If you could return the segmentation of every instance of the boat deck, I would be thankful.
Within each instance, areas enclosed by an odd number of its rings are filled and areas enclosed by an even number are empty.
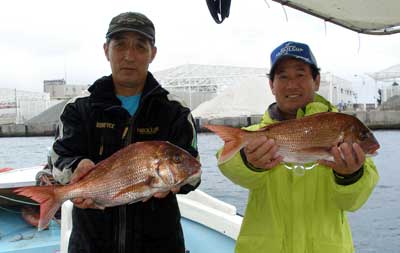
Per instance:
[[[0,253],[12,252],[13,253],[54,253],[59,252],[60,244],[60,225],[53,221],[50,223],[49,229],[38,232],[36,228],[25,222],[22,217],[20,212],[12,209],[0,209]]]

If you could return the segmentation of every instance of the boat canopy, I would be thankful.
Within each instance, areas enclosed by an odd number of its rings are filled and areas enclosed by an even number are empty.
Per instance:
[[[371,0],[298,0],[272,0],[274,1],[320,18],[328,22],[330,22],[360,33],[376,35],[382,35],[398,33],[400,32],[400,0],[387,0],[383,1]]]
[[[382,1],[372,0],[288,0],[271,0],[273,1],[298,10],[308,14],[357,32],[366,34],[377,35],[386,35],[400,32],[400,0],[386,0]],[[223,22],[223,20],[229,16],[229,11],[231,4],[231,0],[206,0],[210,12],[215,21],[219,24]]]

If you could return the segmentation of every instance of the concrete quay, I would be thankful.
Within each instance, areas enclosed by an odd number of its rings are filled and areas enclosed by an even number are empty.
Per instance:
[[[377,111],[344,111],[343,113],[355,116],[360,119],[363,123],[371,129],[375,130],[380,129],[400,129],[400,111]],[[262,115],[252,115],[254,116],[231,117],[217,118],[211,119],[199,118],[195,118],[198,129],[197,128],[198,132],[208,132],[210,131],[203,126],[207,124],[218,125],[223,125],[235,127],[243,127],[258,123],[261,121]]]
[[[354,116],[358,118],[366,125],[371,129],[400,129],[400,111],[381,111],[376,110],[372,111],[369,111],[343,112]]]
[[[357,117],[371,129],[400,129],[400,111],[347,111],[343,112]],[[0,137],[19,137],[42,136],[54,136],[57,124],[53,122],[51,123],[40,123],[18,124],[14,124],[0,125]],[[208,129],[204,128],[204,125],[208,124],[219,125],[223,125],[235,127],[243,127],[259,123],[263,115],[251,115],[253,116],[229,117],[208,119],[204,118],[195,118],[198,132],[209,132]]]
[[[43,123],[39,124],[31,124],[27,125],[23,124],[12,124],[0,125],[0,137],[23,137],[44,136],[54,136],[55,134],[56,128],[56,124],[48,124]]]

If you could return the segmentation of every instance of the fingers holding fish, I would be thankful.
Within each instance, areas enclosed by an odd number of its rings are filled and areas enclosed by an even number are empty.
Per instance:
[[[104,207],[98,205],[92,200],[94,199],[86,198],[87,199],[81,198],[75,198],[71,200],[74,204],[77,207],[83,209],[89,209],[87,208],[94,209],[104,209]]]
[[[171,192],[173,192],[175,194],[179,192],[180,191],[180,187],[176,186],[177,187],[173,187],[171,190]]]
[[[166,191],[164,192],[158,192],[153,195],[154,198],[165,198],[170,192],[171,191]]]
[[[273,158],[270,163],[266,164],[265,167],[266,168],[270,169],[278,165],[283,161],[283,157],[281,156],[276,157],[278,158]]]
[[[95,166],[94,162],[89,159],[82,159],[77,166],[74,172],[71,177],[70,183],[74,183],[78,181],[90,172]]]
[[[257,151],[261,146],[265,144],[268,140],[266,136],[262,136],[258,138],[252,138],[245,147],[245,149],[246,155]]]
[[[82,159],[78,164],[74,172],[71,177],[70,184],[76,183],[80,180],[92,170],[95,166],[94,162],[89,159]],[[74,204],[77,207],[83,209],[91,208],[92,209],[105,209],[96,205],[96,203],[92,200],[94,199],[86,198],[75,198],[71,200]]]
[[[170,191],[160,192],[155,193],[153,196],[153,197],[158,198],[165,198],[171,191],[174,194],[178,193],[180,191],[180,187],[176,186],[178,187],[173,187]],[[148,200],[147,198],[146,200],[142,201],[144,202]]]
[[[344,143],[337,147],[333,147],[331,151],[334,161],[319,160],[319,163],[332,168],[335,172],[341,175],[349,175],[355,172],[360,169],[363,164],[365,160],[365,154],[361,147],[356,143],[350,144]]]
[[[278,146],[273,139],[267,139],[264,135],[262,137],[250,142],[244,149],[245,154],[248,162],[255,167],[260,168],[264,168],[269,169],[274,167],[280,163],[284,159],[277,154],[278,150]]]

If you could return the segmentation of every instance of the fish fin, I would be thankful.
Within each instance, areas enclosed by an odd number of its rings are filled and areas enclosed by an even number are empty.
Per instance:
[[[210,130],[217,134],[224,142],[224,146],[219,159],[218,163],[221,164],[228,160],[245,145],[244,140],[245,131],[239,128],[235,128],[231,127],[216,125],[206,125],[203,127],[205,127]]]
[[[154,177],[152,176],[148,176],[148,178],[146,180],[136,184],[130,185],[122,189],[112,197],[115,199],[126,193],[131,192],[139,192],[143,190],[141,189],[148,187],[152,184]]]
[[[127,205],[128,205],[139,202],[145,202],[152,198],[152,196],[148,197],[143,197],[137,198],[133,200],[132,201],[127,203]]]
[[[98,204],[95,202],[94,204],[96,208],[103,210],[107,207],[106,206],[99,204]]]
[[[59,197],[54,190],[58,187],[51,184],[51,186],[38,186],[18,188],[13,191],[20,195],[31,198],[40,204],[40,216],[39,220],[38,229],[40,231],[46,228],[51,220],[59,209],[62,203]]]
[[[148,197],[144,197],[139,200],[140,201],[145,202],[152,198],[152,196]]]

